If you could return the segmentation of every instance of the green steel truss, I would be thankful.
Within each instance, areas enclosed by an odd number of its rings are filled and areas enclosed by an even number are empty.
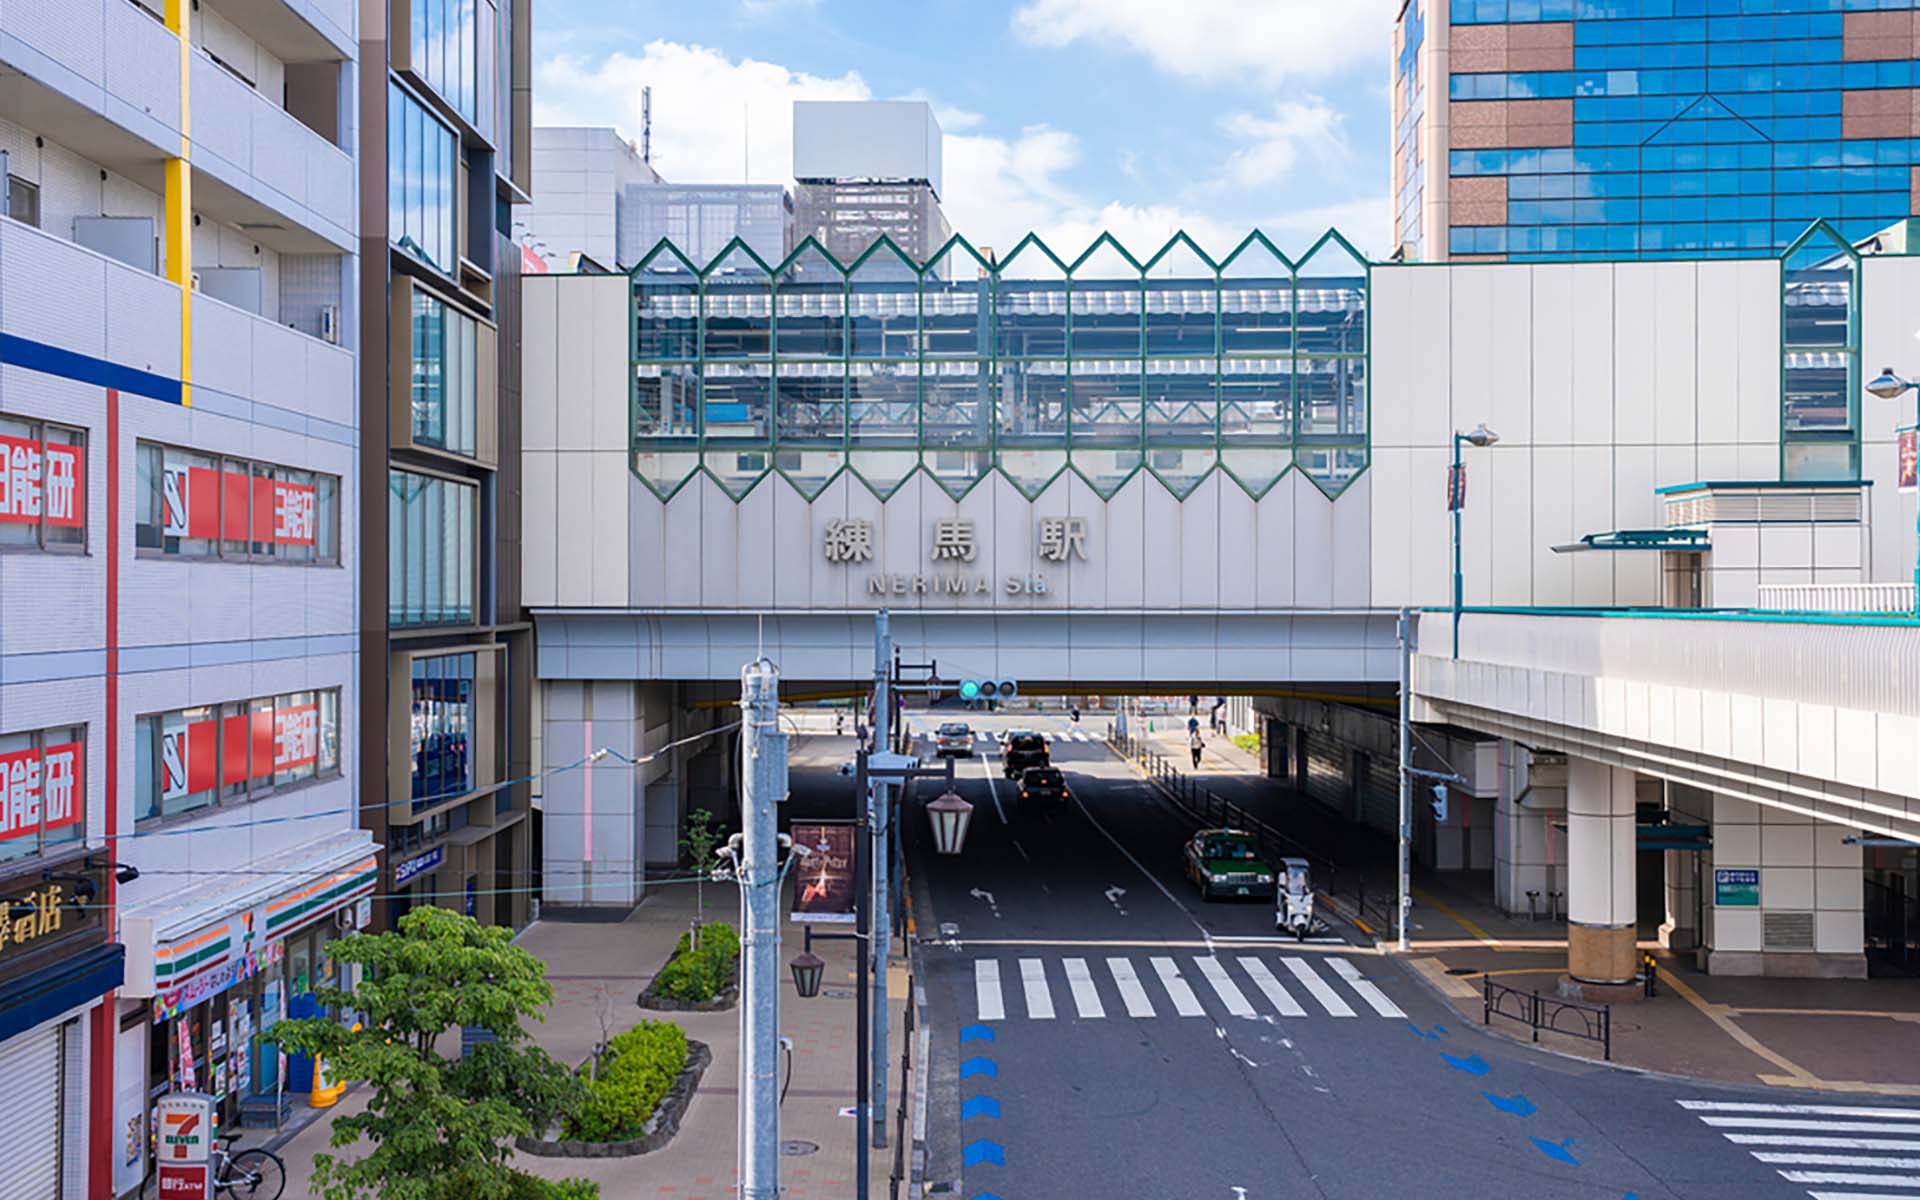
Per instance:
[[[631,466],[648,488],[664,499],[702,472],[738,500],[775,472],[811,499],[847,471],[883,500],[920,471],[957,499],[996,470],[1031,498],[1069,470],[1107,499],[1143,470],[1182,499],[1217,469],[1257,499],[1295,467],[1331,498],[1366,470],[1369,454],[1370,263],[1331,229],[1296,262],[1256,231],[1218,263],[1182,232],[1144,261],[1107,233],[1069,260],[1031,234],[995,262],[956,235],[927,263],[917,263],[884,236],[852,263],[842,264],[809,237],[781,263],[770,265],[737,239],[702,267],[664,239],[631,271]]]

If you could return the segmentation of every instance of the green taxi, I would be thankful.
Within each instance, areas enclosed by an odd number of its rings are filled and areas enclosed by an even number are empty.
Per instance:
[[[1228,828],[1205,829],[1193,836],[1185,846],[1183,861],[1186,878],[1197,887],[1203,899],[1253,897],[1272,898],[1275,893],[1275,869],[1261,855],[1254,837],[1245,831]]]

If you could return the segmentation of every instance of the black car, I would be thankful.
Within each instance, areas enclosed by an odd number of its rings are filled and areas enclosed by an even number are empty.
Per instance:
[[[1003,758],[1003,771],[1005,778],[1020,779],[1029,768],[1050,766],[1048,746],[1044,737],[1036,732],[1016,731],[1006,737]]]
[[[1022,801],[1050,806],[1062,806],[1071,797],[1063,774],[1057,767],[1029,767],[1020,778],[1020,797]]]

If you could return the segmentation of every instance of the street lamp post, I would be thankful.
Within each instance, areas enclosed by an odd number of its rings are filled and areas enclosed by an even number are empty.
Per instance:
[[[1885,400],[1895,400],[1910,389],[1916,392],[1916,419],[1915,434],[1916,442],[1920,444],[1920,383],[1895,375],[1891,367],[1885,367],[1879,375],[1865,385],[1865,390],[1877,398]],[[1912,609],[1916,615],[1920,615],[1920,504],[1916,504],[1916,552]]]
[[[1452,656],[1457,659],[1459,655],[1459,635],[1463,604],[1462,537],[1462,513],[1465,503],[1465,493],[1462,454],[1462,443],[1484,448],[1495,444],[1500,437],[1482,422],[1471,432],[1463,433],[1456,431],[1453,436],[1453,450],[1451,472],[1449,478],[1449,506],[1452,518],[1453,600],[1452,640]]]

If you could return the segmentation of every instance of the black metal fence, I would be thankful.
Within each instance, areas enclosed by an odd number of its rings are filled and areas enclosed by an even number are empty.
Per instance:
[[[1592,1005],[1551,996],[1544,996],[1536,990],[1525,991],[1499,983],[1489,976],[1483,976],[1483,1025],[1489,1025],[1495,1015],[1517,1021],[1530,1027],[1532,1041],[1538,1043],[1541,1030],[1545,1030],[1601,1044],[1606,1061],[1611,1060],[1611,1028],[1610,1005]]]
[[[1369,887],[1365,872],[1357,869],[1342,869],[1339,864],[1201,784],[1195,776],[1180,769],[1176,761],[1155,751],[1143,738],[1113,736],[1109,746],[1126,758],[1139,764],[1153,783],[1203,825],[1230,826],[1252,834],[1268,858],[1297,857],[1307,860],[1316,889],[1349,906],[1377,937],[1392,936],[1397,930],[1394,917],[1395,897],[1390,888]]]

